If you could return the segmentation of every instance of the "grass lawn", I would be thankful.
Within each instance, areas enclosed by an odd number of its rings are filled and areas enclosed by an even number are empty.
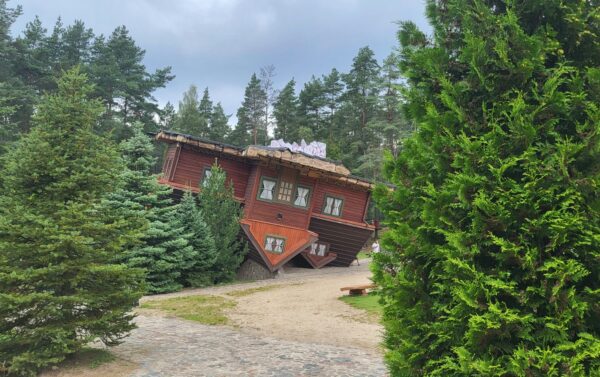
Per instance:
[[[209,325],[222,325],[228,323],[228,318],[225,316],[224,311],[235,306],[235,301],[216,296],[206,295],[196,295],[192,296],[178,297],[161,300],[153,300],[142,303],[141,308],[146,309],[157,309],[184,319],[195,321]]]
[[[357,259],[362,260],[362,259],[366,259],[371,257],[370,253],[368,253],[364,251],[360,251],[357,255]]]
[[[237,290],[226,293],[226,295],[234,297],[242,297],[250,295],[261,292],[267,291],[278,288],[285,287],[294,286],[304,284],[302,283],[294,283],[292,284],[275,284],[262,286],[260,287],[250,288],[242,290]]]
[[[374,320],[379,321],[383,313],[383,308],[379,302],[379,297],[376,293],[372,292],[368,294],[363,296],[352,296],[346,295],[339,298],[342,301],[358,309],[366,311],[370,318]]]

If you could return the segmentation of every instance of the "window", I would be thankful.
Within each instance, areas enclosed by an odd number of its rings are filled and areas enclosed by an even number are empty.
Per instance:
[[[276,180],[266,178],[262,178],[261,183],[259,195],[259,199],[265,200],[269,200],[270,201],[274,199],[274,191],[276,184]]]
[[[311,246],[309,253],[313,255],[320,256],[326,256],[328,253],[328,244],[319,242],[314,242]]]
[[[265,244],[264,246],[265,250],[276,254],[280,254],[284,252],[285,239],[283,238],[278,237],[274,236],[266,236],[265,239]]]
[[[292,195],[293,183],[291,182],[281,180],[279,186],[277,199],[280,201],[290,202],[291,200]]]
[[[343,199],[330,196],[326,195],[323,209],[323,213],[328,215],[337,216],[341,216],[342,209],[343,203]]]
[[[294,202],[293,204],[296,206],[305,208],[308,206],[310,193],[310,189],[306,187],[301,186],[297,186],[296,188],[296,192]]]
[[[202,187],[206,187],[208,179],[211,177],[212,173],[211,169],[212,168],[208,167],[204,169],[203,174],[201,181],[201,183]]]

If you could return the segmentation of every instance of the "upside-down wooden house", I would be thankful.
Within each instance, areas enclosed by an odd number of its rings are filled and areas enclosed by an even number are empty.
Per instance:
[[[266,267],[271,273],[276,271],[292,260],[317,268],[327,265],[336,266],[349,266],[374,231],[374,227],[365,221],[372,186],[371,182],[351,175],[349,170],[338,162],[280,148],[260,146],[237,147],[169,131],[161,131],[156,136],[157,140],[168,144],[160,181],[176,190],[198,192],[202,185],[202,180],[209,176],[211,167],[216,162],[226,173],[228,182],[232,185],[235,198],[244,206],[243,217],[240,222],[243,236],[249,241],[248,258]]]

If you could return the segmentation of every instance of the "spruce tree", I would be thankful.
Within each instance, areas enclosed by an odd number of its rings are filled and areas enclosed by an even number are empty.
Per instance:
[[[385,342],[388,349],[387,361],[394,376],[600,376],[600,73],[600,4],[596,1],[534,1],[508,2],[473,0],[430,0],[427,9],[435,33],[429,39],[411,23],[403,23],[399,35],[402,47],[400,66],[407,81],[405,110],[417,127],[416,133],[404,146],[397,159],[388,161],[384,172],[397,189],[378,188],[376,197],[390,227],[383,243],[384,251],[375,258],[375,280],[380,286],[384,304]]]
[[[227,139],[229,134],[231,130],[228,124],[229,116],[225,114],[224,109],[219,101],[213,108],[210,118],[210,122],[208,138],[214,141],[223,142]]]
[[[232,185],[227,180],[226,173],[217,165],[213,165],[210,176],[202,186],[198,199],[205,221],[208,225],[214,238],[218,256],[213,269],[215,283],[230,281],[234,278],[237,270],[243,261],[247,250],[247,245],[239,237],[240,228],[239,221],[242,215],[242,209],[240,205],[234,198]]]
[[[265,121],[265,110],[267,102],[267,95],[261,86],[261,81],[257,78],[256,74],[253,74],[245,90],[244,100],[241,107],[237,111],[238,122],[235,128],[230,135],[230,142],[237,145],[244,146],[255,144],[264,145],[267,141],[267,124]]]
[[[197,287],[209,285],[214,282],[213,270],[218,257],[215,241],[210,229],[204,220],[204,216],[197,204],[196,199],[190,192],[186,192],[183,197],[179,207],[179,219],[184,228],[184,233],[189,235],[189,242],[194,252],[189,253],[185,262],[180,281],[185,285]]]
[[[58,93],[45,97],[36,111],[33,129],[8,151],[3,160],[3,185],[0,201],[0,365],[4,370],[17,375],[34,375],[35,371],[49,364],[59,362],[92,340],[99,340],[108,345],[117,344],[134,326],[130,310],[142,293],[143,272],[114,262],[126,247],[136,240],[137,234],[128,230],[127,225],[138,218],[125,216],[106,205],[104,198],[116,187],[121,185],[119,173],[123,166],[114,145],[105,138],[94,134],[93,127],[103,109],[100,102],[88,98],[91,88],[86,82],[86,77],[76,69],[66,73],[58,82]]]
[[[292,78],[284,87],[280,92],[274,104],[274,109],[273,113],[276,123],[274,134],[275,139],[283,139],[289,142],[300,142],[298,135],[298,99],[295,93],[295,88],[296,82]]]
[[[189,235],[185,230],[185,226],[181,222],[177,205],[171,200],[172,190],[167,186],[159,184],[156,176],[151,174],[151,170],[155,163],[154,148],[151,141],[143,132],[141,125],[137,124],[133,126],[133,137],[122,142],[120,146],[127,168],[122,173],[125,184],[123,188],[115,192],[110,198],[113,207],[125,212],[140,212],[147,221],[147,227],[142,230],[141,242],[127,250],[123,257],[124,262],[131,267],[142,268],[146,271],[147,290],[151,293],[161,293],[175,291],[182,288],[182,271],[188,269],[193,251],[189,243]],[[130,225],[136,228],[136,223]]]

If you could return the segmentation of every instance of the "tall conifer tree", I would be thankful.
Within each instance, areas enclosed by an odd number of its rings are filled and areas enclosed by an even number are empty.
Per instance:
[[[247,246],[239,237],[240,227],[239,223],[242,213],[242,207],[235,201],[231,181],[228,182],[226,174],[219,166],[213,164],[210,177],[203,182],[198,198],[200,208],[214,238],[218,256],[213,268],[215,283],[230,281],[235,277],[235,273],[242,262],[247,251]]]
[[[179,209],[179,219],[184,227],[184,233],[189,235],[190,245],[193,249],[191,253],[187,254],[187,259],[185,266],[182,270],[181,281],[184,285],[198,287],[212,284],[214,281],[214,271],[218,256],[214,238],[209,227],[204,220],[204,216],[197,204],[196,199],[190,192],[186,192],[183,197]]]
[[[229,115],[226,115],[222,106],[219,101],[213,108],[210,118],[210,127],[208,137],[211,140],[222,142],[226,141],[231,131],[228,123]]]
[[[387,360],[394,376],[596,376],[600,375],[600,105],[600,3],[596,1],[541,1],[507,2],[475,0],[428,1],[427,11],[435,33],[430,40],[411,23],[403,23],[399,35],[402,47],[400,65],[408,83],[405,110],[418,129],[397,158],[386,163],[386,175],[396,186],[394,193],[380,187],[376,199],[385,213],[390,230],[383,241],[384,252],[375,259],[375,281],[380,285],[385,309]]]
[[[230,136],[230,142],[242,146],[253,144],[257,144],[262,145],[267,143],[267,124],[265,121],[265,111],[267,100],[267,95],[261,86],[261,83],[255,74],[253,74],[245,90],[244,102],[237,112],[238,123]]]
[[[298,119],[298,99],[295,93],[295,80],[291,79],[279,93],[274,104],[274,116],[276,123],[274,133],[274,137],[277,139],[283,139],[289,142],[299,142],[298,128],[299,128]]]
[[[183,286],[182,272],[190,268],[193,250],[189,244],[190,236],[180,218],[177,205],[172,202],[171,195],[172,191],[168,186],[159,184],[156,176],[151,174],[151,170],[155,163],[154,148],[151,141],[144,133],[141,124],[136,124],[133,128],[133,136],[121,143],[120,148],[127,166],[122,173],[125,184],[123,188],[117,191],[109,197],[113,207],[124,212],[140,212],[148,222],[147,227],[142,230],[141,242],[133,247],[129,248],[123,255],[123,261],[132,267],[143,268],[146,272],[146,277],[148,292],[153,293],[160,293],[178,290]],[[130,224],[133,228],[137,224]]]
[[[126,246],[135,241],[138,234],[129,230],[127,223],[138,221],[137,217],[126,216],[107,205],[104,199],[114,188],[121,185],[119,172],[123,166],[115,147],[105,138],[94,134],[93,127],[103,109],[99,101],[87,99],[91,89],[84,76],[75,70],[66,73],[58,83],[58,92],[44,98],[37,111],[34,120],[35,127],[4,156],[2,195],[0,201],[0,364],[16,375],[33,375],[37,369],[49,364],[59,362],[89,342],[98,339],[109,345],[116,344],[133,328],[131,306],[142,294],[143,271],[115,263]]]

